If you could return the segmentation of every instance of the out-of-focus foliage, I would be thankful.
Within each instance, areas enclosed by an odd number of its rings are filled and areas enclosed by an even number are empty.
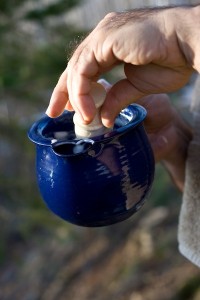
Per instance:
[[[25,2],[27,1],[25,0],[1,0],[0,3],[0,15],[13,16],[14,12],[15,14],[15,9],[20,5],[21,5]]]
[[[72,0],[64,1],[66,0],[61,0],[51,4],[45,8],[40,8],[32,10],[31,11],[27,13],[26,18],[28,19],[39,20],[43,20],[45,17],[58,15],[62,14],[65,11],[71,8],[79,2],[79,0]]]
[[[1,91],[17,94],[20,100],[43,100],[39,94],[52,88],[67,63],[67,60],[76,42],[75,37],[84,34],[66,25],[50,26],[46,21],[51,7],[53,12],[66,12],[66,9],[70,8],[78,2],[76,1],[58,1],[42,8],[43,13],[39,15],[39,20],[44,22],[39,22],[37,17],[33,19],[30,15],[34,14],[35,10],[30,9],[21,13],[25,1],[1,1],[0,16],[2,15],[2,20],[0,20],[0,43],[1,47],[0,66],[0,83]],[[26,27],[30,28],[30,34]],[[14,17],[18,14],[18,18]]]
[[[85,32],[78,32],[75,29],[64,24],[51,25],[46,21],[50,15],[60,13],[64,14],[67,10],[77,4],[77,0],[56,1],[52,4],[42,6],[39,18],[33,18],[35,11],[31,5],[27,7],[29,1],[19,0],[15,1],[11,0],[1,0],[0,5],[0,122],[0,214],[2,218],[1,226],[3,230],[0,231],[0,262],[4,259],[8,249],[9,245],[6,241],[14,236],[18,238],[28,238],[36,230],[45,226],[50,227],[59,220],[53,218],[42,202],[36,185],[36,181],[34,159],[35,154],[33,144],[28,140],[27,135],[28,128],[37,116],[45,111],[53,88],[65,66],[78,37],[82,36]]]

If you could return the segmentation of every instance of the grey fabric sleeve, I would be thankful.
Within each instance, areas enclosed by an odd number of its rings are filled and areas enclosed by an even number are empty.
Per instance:
[[[192,115],[193,115],[194,133],[193,139],[190,143],[188,150],[188,158],[186,164],[186,174],[182,205],[179,217],[178,234],[179,250],[186,258],[199,267],[200,267],[200,76],[196,81],[194,91],[191,107]]]

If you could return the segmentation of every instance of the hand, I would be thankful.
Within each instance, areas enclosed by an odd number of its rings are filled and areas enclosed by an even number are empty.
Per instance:
[[[156,163],[157,162],[161,161],[170,174],[174,182],[178,188],[182,191],[184,186],[185,170],[185,166],[187,155],[187,151],[189,143],[192,137],[192,132],[190,127],[185,122],[177,112],[175,108],[170,104],[170,100],[168,96],[164,94],[159,95],[153,95],[144,97],[140,99],[137,103],[145,107],[147,111],[147,116],[144,122],[144,125],[150,141],[153,151]]]
[[[96,109],[90,94],[91,81],[97,80],[100,75],[110,70],[119,63],[123,63],[126,78],[119,81],[114,85],[107,95],[106,100],[102,108],[102,121],[106,127],[111,127],[116,116],[122,108],[142,97],[149,94],[174,91],[185,85],[193,71],[193,62],[188,54],[187,40],[182,41],[181,33],[186,22],[187,16],[191,17],[192,13],[195,8],[168,8],[170,9],[141,10],[119,13],[112,13],[106,16],[79,46],[74,53],[68,64],[66,69],[61,76],[54,90],[47,113],[51,117],[56,117],[66,108],[70,110],[73,109],[79,114],[85,124],[90,123],[94,117]]]

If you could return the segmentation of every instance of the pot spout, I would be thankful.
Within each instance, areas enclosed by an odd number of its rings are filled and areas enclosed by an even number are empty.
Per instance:
[[[68,157],[79,155],[85,153],[89,150],[90,150],[94,143],[94,141],[90,139],[81,139],[83,140],[65,141],[57,141],[52,144],[52,148],[55,154],[59,156]]]

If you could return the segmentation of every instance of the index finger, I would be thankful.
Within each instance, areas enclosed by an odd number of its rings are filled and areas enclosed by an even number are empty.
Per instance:
[[[46,111],[46,114],[50,117],[55,118],[53,117],[57,117],[62,114],[68,101],[69,101],[67,87],[67,70],[65,70],[61,75],[56,86],[55,87],[52,94],[49,105]]]

